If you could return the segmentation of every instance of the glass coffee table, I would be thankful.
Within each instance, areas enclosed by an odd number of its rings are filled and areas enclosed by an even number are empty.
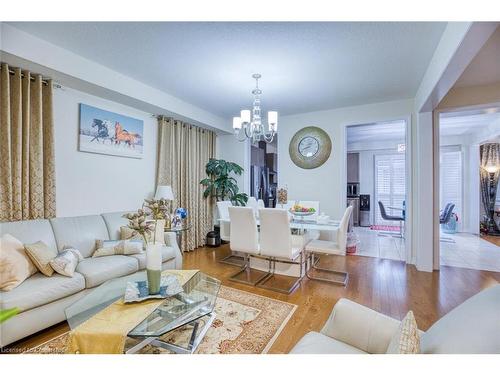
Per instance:
[[[188,354],[194,352],[206,334],[215,318],[214,306],[221,285],[220,281],[201,272],[197,272],[190,280],[183,285],[184,291],[174,296],[166,298],[162,304],[133,329],[128,333],[128,337],[138,339],[139,343],[125,350],[127,354],[136,353],[147,345],[157,346],[179,354]],[[111,304],[123,297],[128,282],[147,280],[146,271],[108,281],[98,287],[65,310],[66,317],[69,325],[72,330]],[[181,328],[190,328],[190,333],[180,342],[168,342],[162,341],[161,336]]]

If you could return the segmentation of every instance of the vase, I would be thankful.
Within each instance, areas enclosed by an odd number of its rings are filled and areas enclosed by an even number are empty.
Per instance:
[[[149,294],[151,295],[158,294],[160,290],[161,278],[162,257],[161,250],[162,244],[158,243],[148,243],[146,249],[146,267],[148,286]]]

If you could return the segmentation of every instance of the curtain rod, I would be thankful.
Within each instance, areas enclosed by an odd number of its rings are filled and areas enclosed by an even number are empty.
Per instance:
[[[42,77],[42,84],[47,85],[48,85],[48,83],[47,79],[43,79]],[[15,75],[15,71],[9,68],[9,74],[14,75]],[[23,73],[21,73],[21,78],[26,78],[26,75]],[[30,76],[30,81],[35,81],[35,78]],[[0,70],[3,69],[3,66],[0,66]]]

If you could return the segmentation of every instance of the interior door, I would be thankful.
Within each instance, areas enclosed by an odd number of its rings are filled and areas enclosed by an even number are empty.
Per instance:
[[[375,201],[373,205],[375,209],[375,225],[399,225],[393,221],[385,221],[381,216],[378,202],[381,201],[384,205],[388,214],[392,214],[397,216],[401,215],[401,211],[388,209],[391,207],[402,207],[405,200],[406,183],[405,164],[405,153],[393,153],[389,154],[379,154],[375,155],[374,165],[375,185]]]

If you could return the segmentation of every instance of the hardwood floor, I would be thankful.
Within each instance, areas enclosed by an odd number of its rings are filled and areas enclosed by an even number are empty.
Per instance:
[[[320,330],[338,299],[345,297],[400,320],[411,308],[415,315],[419,328],[426,330],[434,322],[463,301],[490,285],[500,282],[500,273],[489,272],[443,266],[439,272],[428,273],[417,271],[415,267],[399,261],[358,256],[336,257],[323,260],[325,265],[334,265],[351,273],[347,288],[317,281],[305,280],[292,295],[287,295],[229,281],[228,277],[238,269],[234,266],[223,264],[216,261],[229,253],[228,244],[218,248],[201,248],[184,255],[184,269],[198,269],[221,280],[224,285],[296,304],[298,308],[272,347],[269,353],[288,353],[298,340],[306,333],[312,330]],[[15,344],[10,347],[16,349],[33,347],[68,330],[65,322]]]
[[[481,238],[495,245],[500,247],[500,236],[494,236],[482,235]]]

